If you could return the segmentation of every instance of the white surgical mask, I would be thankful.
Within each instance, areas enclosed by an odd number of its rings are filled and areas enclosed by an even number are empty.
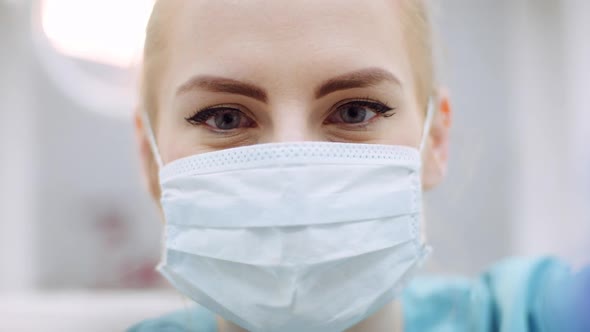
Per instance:
[[[166,217],[166,230],[162,260],[158,268],[161,273],[181,292],[203,306],[242,327],[251,331],[312,332],[342,331],[367,318],[396,297],[429,251],[421,239],[421,151],[434,112],[430,106],[421,149],[399,146],[319,142],[283,143],[254,145],[201,154],[177,160],[161,167],[160,178],[162,193],[161,203]],[[153,152],[158,155],[152,133]]]

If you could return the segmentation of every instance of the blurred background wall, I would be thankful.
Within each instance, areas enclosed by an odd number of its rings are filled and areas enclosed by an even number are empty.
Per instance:
[[[446,184],[430,195],[429,230],[436,250],[433,262],[437,271],[460,271],[472,274],[504,256],[511,255],[557,255],[576,267],[590,260],[590,125],[590,108],[587,101],[590,91],[590,52],[587,36],[590,31],[590,3],[582,0],[477,1],[447,0],[439,3],[439,27],[441,43],[443,82],[450,87],[454,103],[455,114],[450,173]]]
[[[11,290],[17,289],[141,287],[158,286],[158,279],[152,268],[158,259],[160,224],[150,201],[141,186],[131,123],[131,109],[135,94],[134,81],[135,73],[129,69],[62,55],[51,46],[45,35],[38,2],[0,2],[0,93],[2,157],[1,222],[0,289]],[[113,18],[101,17],[98,29],[104,30],[103,23]],[[65,11],[62,15],[77,15],[77,12]],[[68,40],[76,37],[65,35]]]
[[[449,87],[454,104],[454,128],[450,169],[446,183],[427,196],[427,230],[435,250],[430,271],[474,275],[505,256],[554,254],[576,266],[590,261],[590,113],[588,100],[590,85],[590,2],[583,0],[441,0],[437,16],[440,37],[442,82]],[[164,285],[152,269],[158,260],[161,228],[154,206],[142,187],[133,138],[131,115],[136,95],[134,86],[136,75],[128,63],[104,60],[93,54],[64,55],[55,45],[56,29],[50,37],[41,19],[37,1],[0,1],[0,293],[44,290],[154,288]],[[142,13],[134,22],[145,20],[145,4],[130,1],[93,1],[98,7],[124,3]],[[102,18],[98,21],[117,26],[117,10]]]

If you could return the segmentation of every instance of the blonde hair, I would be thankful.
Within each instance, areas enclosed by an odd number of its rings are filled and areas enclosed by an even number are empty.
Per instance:
[[[427,103],[430,97],[436,94],[437,86],[436,78],[434,36],[430,5],[427,0],[399,0],[403,15],[401,20],[404,31],[404,35],[414,62],[412,68],[415,77],[416,83],[417,98],[420,106],[426,112]]]
[[[154,5],[146,30],[146,36],[143,53],[143,61],[141,71],[140,93],[141,97],[142,111],[147,112],[153,126],[157,121],[157,108],[158,102],[157,98],[158,94],[159,83],[158,77],[161,77],[161,71],[165,68],[166,54],[168,43],[168,39],[164,28],[172,17],[173,13],[171,9],[176,7],[163,5],[166,1],[157,0]]]
[[[436,87],[433,36],[433,26],[431,18],[430,6],[427,0],[396,0],[402,11],[402,26],[413,64],[413,71],[415,78],[418,104],[422,110],[426,111],[428,99],[436,93]],[[163,5],[173,0],[157,0],[155,4],[147,27],[141,72],[140,109],[147,114],[153,127],[157,127],[158,119],[158,95],[161,73],[166,66],[169,35],[174,33],[169,24],[175,13],[181,9],[183,1],[177,1],[177,6]],[[158,198],[160,194],[157,167],[155,160],[148,166],[149,186],[154,197]]]

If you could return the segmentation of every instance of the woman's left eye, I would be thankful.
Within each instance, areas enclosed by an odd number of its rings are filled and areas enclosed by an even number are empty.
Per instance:
[[[395,109],[378,102],[364,100],[362,101],[352,101],[337,107],[328,117],[325,121],[325,124],[348,124],[352,125],[357,124],[362,124],[367,122],[379,115],[387,117],[394,115],[387,113]]]

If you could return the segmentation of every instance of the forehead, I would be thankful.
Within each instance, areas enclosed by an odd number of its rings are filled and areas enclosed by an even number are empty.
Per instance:
[[[163,28],[167,30],[169,65],[176,76],[191,76],[199,73],[216,74],[259,81],[282,82],[288,77],[292,84],[323,75],[338,75],[344,70],[353,70],[369,67],[382,67],[395,73],[401,81],[411,80],[407,49],[402,30],[400,7],[395,0],[372,0],[368,1],[346,0],[162,0],[172,14]]]

